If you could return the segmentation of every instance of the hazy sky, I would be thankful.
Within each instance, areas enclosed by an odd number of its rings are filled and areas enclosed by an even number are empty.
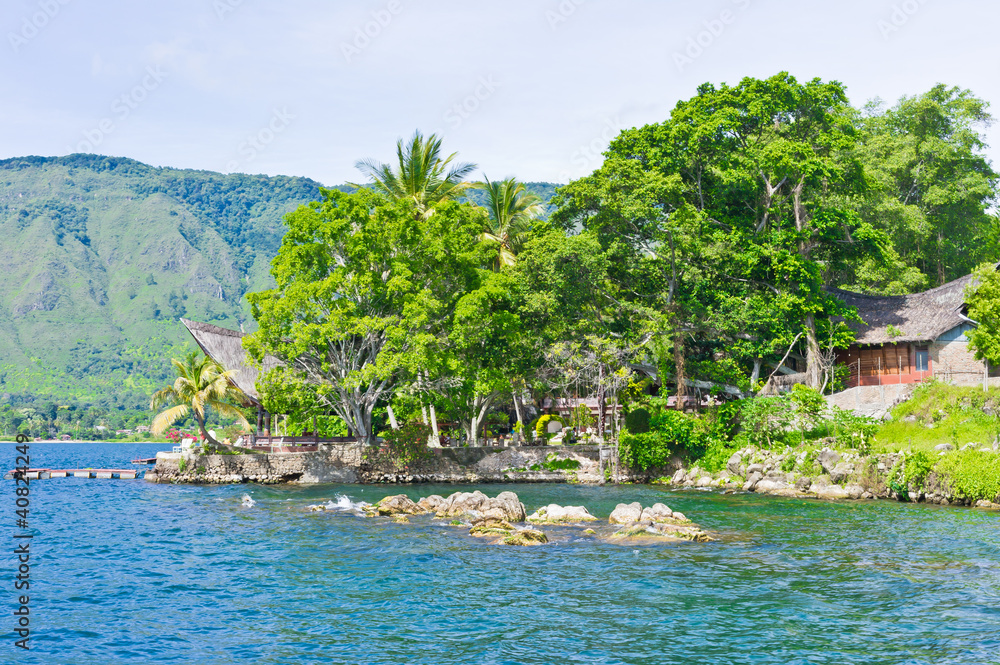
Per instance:
[[[4,138],[0,157],[94,152],[134,158],[157,166],[308,176],[330,185],[361,178],[353,165],[358,158],[391,159],[396,140],[419,129],[444,135],[446,150],[478,164],[488,176],[565,182],[595,169],[608,142],[620,129],[664,120],[677,101],[691,97],[703,81],[737,83],[743,76],[766,77],[786,69],[802,81],[816,77],[844,82],[855,106],[877,96],[888,101],[923,92],[938,82],[969,88],[1000,111],[1000,3],[957,0],[828,0],[714,0],[707,2],[567,0],[442,1],[182,0],[149,3],[119,0],[4,0],[0,13],[0,75],[3,85],[0,118]],[[995,126],[988,136],[996,144],[1000,136]]]

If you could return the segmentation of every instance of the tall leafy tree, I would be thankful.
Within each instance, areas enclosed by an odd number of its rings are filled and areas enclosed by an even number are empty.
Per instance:
[[[964,89],[938,84],[924,94],[904,98],[887,110],[878,99],[868,105],[858,119],[861,140],[857,149],[872,187],[872,195],[863,198],[859,209],[868,221],[887,232],[892,241],[892,260],[890,270],[879,270],[864,262],[843,276],[848,285],[863,289],[892,293],[903,293],[941,284],[969,273],[978,263],[999,258],[988,254],[994,248],[988,240],[993,221],[988,211],[996,199],[997,176],[983,152],[985,148],[984,128],[992,122],[988,103]]]
[[[837,303],[823,290],[831,275],[861,257],[884,252],[885,237],[856,214],[848,201],[865,190],[864,172],[854,150],[857,140],[852,113],[842,84],[817,80],[801,83],[785,72],[764,80],[746,78],[736,86],[703,84],[694,98],[679,103],[668,121],[623,133],[609,146],[607,165],[614,166],[594,175],[605,184],[575,197],[589,208],[588,225],[610,224],[634,230],[613,240],[628,267],[645,265],[642,256],[653,257],[668,299],[678,297],[680,286],[688,290],[683,303],[674,303],[670,329],[679,330],[686,319],[696,327],[726,302],[719,302],[719,293],[731,293],[731,305],[753,297],[765,308],[772,302],[784,310],[792,340],[801,332],[806,346],[808,384],[821,386],[821,367],[817,319],[837,313]],[[689,265],[691,278],[682,280]],[[631,269],[629,279],[640,273]]]
[[[156,392],[151,399],[150,408],[155,410],[166,404],[172,405],[157,415],[152,422],[151,431],[158,436],[175,422],[191,414],[196,420],[201,437],[212,446],[218,445],[218,441],[211,437],[205,426],[206,414],[209,408],[216,410],[222,416],[235,418],[249,428],[249,424],[235,402],[238,397],[238,391],[231,382],[232,371],[225,371],[210,358],[192,352],[184,358],[171,360],[178,377],[173,384]]]
[[[966,290],[969,316],[979,324],[966,334],[977,359],[986,360],[992,368],[1000,367],[1000,274],[996,263],[986,263],[977,268],[974,280]]]
[[[433,215],[414,215],[410,201],[389,201],[374,191],[363,189],[351,194],[323,189],[324,201],[299,208],[286,218],[288,229],[272,268],[276,289],[247,295],[260,328],[243,343],[257,360],[269,353],[287,363],[273,383],[286,391],[291,381],[307,384],[316,396],[316,407],[340,415],[359,439],[370,443],[374,434],[371,417],[378,402],[388,398],[398,383],[437,363],[459,297],[477,286],[477,233],[482,224],[482,211],[471,205],[452,202],[438,204]]]
[[[397,143],[397,163],[393,165],[379,162],[371,159],[359,160],[356,164],[357,168],[371,179],[370,186],[390,199],[411,202],[418,216],[425,217],[431,215],[435,205],[461,196],[470,185],[465,179],[477,168],[475,164],[465,163],[452,164],[457,152],[444,157],[441,148],[441,139],[434,134],[425,137],[417,130],[407,143],[400,139]]]

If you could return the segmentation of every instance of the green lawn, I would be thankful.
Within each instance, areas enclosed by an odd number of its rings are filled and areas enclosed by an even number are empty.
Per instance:
[[[891,452],[906,450],[931,452],[936,445],[949,442],[959,448],[970,442],[979,446],[992,446],[1000,430],[1000,422],[995,414],[1000,412],[1000,389],[995,388],[985,391],[980,387],[957,387],[935,382],[919,386],[911,399],[895,407],[892,411],[893,420],[880,428],[872,448],[872,452]]]

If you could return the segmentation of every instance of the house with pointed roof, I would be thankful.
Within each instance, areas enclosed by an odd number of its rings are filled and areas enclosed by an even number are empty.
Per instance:
[[[829,289],[831,294],[857,310],[862,322],[848,322],[857,337],[850,347],[837,352],[837,364],[846,365],[851,372],[846,387],[877,386],[915,383],[933,377],[958,385],[1000,384],[1000,368],[989,367],[986,362],[975,359],[965,334],[978,324],[967,316],[965,291],[974,276],[968,275],[943,285],[920,293],[897,296],[871,296],[838,289]]]

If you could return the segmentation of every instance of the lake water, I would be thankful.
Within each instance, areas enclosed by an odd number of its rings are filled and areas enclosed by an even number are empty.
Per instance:
[[[762,496],[635,486],[512,485],[479,487],[492,496],[505,489],[517,492],[529,511],[550,503],[583,505],[604,521],[618,502],[666,503],[717,535],[717,542],[632,546],[609,545],[572,529],[544,528],[554,542],[535,548],[498,547],[467,536],[467,531],[419,516],[406,525],[340,513],[308,513],[304,506],[343,496],[368,502],[402,491],[413,497],[472,489],[465,486],[172,486],[135,481],[64,479],[31,482],[31,651],[14,647],[15,505],[13,480],[0,483],[5,540],[0,603],[4,610],[0,663],[774,663],[1000,663],[1000,513],[884,502],[827,503]],[[32,467],[129,467],[130,459],[170,447],[144,444],[31,444]],[[0,444],[0,464],[14,467],[14,444]],[[240,506],[244,492],[257,501],[251,509]]]

